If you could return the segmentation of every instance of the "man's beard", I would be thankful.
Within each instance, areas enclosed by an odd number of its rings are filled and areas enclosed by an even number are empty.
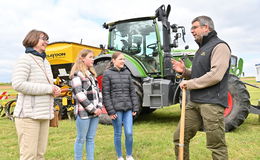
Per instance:
[[[206,33],[204,33],[201,35],[196,39],[195,38],[195,42],[196,42],[200,44],[202,44],[202,43],[204,36],[206,36],[210,33],[208,32]]]
[[[195,42],[199,44],[202,44],[203,36],[204,35],[200,35],[196,40],[195,38]]]

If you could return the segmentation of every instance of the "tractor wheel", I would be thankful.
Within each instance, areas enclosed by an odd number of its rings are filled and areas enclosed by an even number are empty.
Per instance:
[[[143,114],[148,114],[153,112],[157,109],[153,109],[146,107],[142,107],[141,110],[141,114],[140,112],[141,116]]]
[[[97,79],[99,80],[100,79],[102,80],[104,71],[107,69],[110,63],[110,59],[105,59],[107,60],[99,61],[94,65],[94,67],[97,75]],[[98,87],[102,87],[102,82],[102,81],[100,82],[98,81],[99,86],[100,84],[101,86]]]
[[[101,90],[102,88],[102,84],[103,74],[110,62],[110,60],[109,59],[105,59],[107,60],[100,61],[95,64],[94,67],[96,71],[97,75],[98,85]],[[135,119],[137,118],[141,111],[142,99],[143,91],[142,93],[142,88],[141,84],[139,80],[133,77],[133,81],[136,88],[136,92],[138,97],[139,103],[139,112],[136,114]],[[99,122],[102,124],[112,124],[112,121],[108,115],[105,109],[103,109],[102,113],[99,117]]]
[[[244,121],[247,117],[249,113],[250,101],[250,97],[245,85],[240,81],[238,77],[233,75],[229,75],[228,86],[228,107],[226,108],[224,112],[225,130],[226,132],[231,131],[235,129],[244,122]]]
[[[186,89],[186,98],[185,105],[187,105],[187,104],[190,99],[190,91]],[[181,88],[179,94],[179,98],[180,110],[182,107],[181,108],[182,105],[182,95],[183,93]]]
[[[5,114],[10,120],[14,120],[13,114],[15,106],[16,106],[16,100],[12,100],[8,102],[5,104]]]
[[[108,66],[110,62],[110,59],[106,59],[106,60],[99,61],[95,64],[94,65],[95,70],[97,75],[98,85],[101,90],[102,90],[102,84],[103,74],[106,69]],[[104,124],[108,124],[106,125],[112,124],[112,121],[108,115],[105,109],[102,109],[102,113],[99,117],[99,123]]]
[[[153,112],[155,109],[145,108],[145,110],[142,106],[143,92],[142,84],[141,86],[140,80],[136,79],[138,78],[132,77],[133,82],[135,86],[136,93],[139,107],[139,110],[134,118],[134,119],[138,119],[137,118],[140,114],[149,113]]]
[[[0,116],[2,117],[3,106],[0,104]]]

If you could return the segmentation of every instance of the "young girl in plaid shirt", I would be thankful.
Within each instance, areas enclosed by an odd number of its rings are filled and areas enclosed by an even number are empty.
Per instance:
[[[83,49],[79,54],[74,65],[73,66],[70,75],[71,79],[71,83],[73,91],[73,95],[76,101],[75,109],[76,120],[77,136],[74,147],[74,154],[75,160],[82,160],[82,152],[85,141],[86,141],[86,160],[94,160],[94,138],[95,136],[99,118],[97,117],[101,114],[102,102],[102,96],[99,90],[95,76],[97,75],[93,67],[94,57],[93,52],[90,50]]]

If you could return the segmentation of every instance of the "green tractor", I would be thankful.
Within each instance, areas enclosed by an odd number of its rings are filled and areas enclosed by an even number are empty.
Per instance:
[[[110,23],[104,23],[103,27],[109,30],[108,45],[106,51],[95,58],[94,64],[98,77],[99,86],[102,88],[102,80],[104,71],[110,62],[111,58],[111,54],[117,51],[124,53],[126,60],[125,65],[131,73],[136,88],[136,92],[139,98],[140,111],[136,117],[146,113],[150,113],[160,108],[173,105],[181,102],[181,91],[179,84],[182,80],[174,70],[172,70],[172,58],[184,60],[187,67],[191,67],[191,62],[194,55],[194,51],[190,52],[186,50],[180,51],[175,51],[171,48],[178,48],[178,39],[184,39],[185,31],[185,27],[169,23],[168,18],[170,13],[171,7],[170,5],[167,6],[167,10],[163,4],[155,12],[155,16],[136,18],[118,21]],[[240,81],[237,75],[242,73],[242,68],[238,69],[237,61],[237,57],[232,56],[230,77],[229,80],[228,105],[227,109],[225,111],[225,123],[226,131],[231,131],[243,123],[249,112],[250,103],[249,98],[249,94],[243,82]],[[104,124],[110,124],[111,121],[105,110],[104,111],[100,118],[100,122]]]

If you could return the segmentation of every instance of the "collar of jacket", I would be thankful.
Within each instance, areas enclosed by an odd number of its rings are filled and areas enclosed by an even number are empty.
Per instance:
[[[213,31],[209,32],[208,35],[204,36],[203,35],[202,42],[201,44],[197,42],[197,43],[199,46],[200,47],[201,47],[207,43],[208,41],[214,37],[217,37],[217,33],[214,29]]]
[[[122,71],[126,69],[126,66],[125,66],[119,70],[115,67],[114,66],[108,69],[111,69],[109,70],[116,71]]]
[[[38,56],[42,58],[44,60],[46,57],[46,53],[44,52],[40,53],[33,49],[34,48],[28,47],[27,47],[25,51],[25,53],[30,53],[36,56]]]

